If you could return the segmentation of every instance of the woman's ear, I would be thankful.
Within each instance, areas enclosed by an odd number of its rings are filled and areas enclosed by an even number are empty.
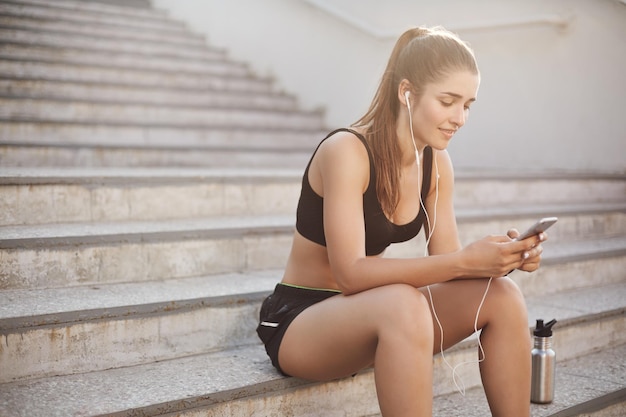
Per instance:
[[[404,79],[399,83],[398,88],[398,98],[400,102],[404,105],[410,108],[411,85],[411,83],[406,79]]]

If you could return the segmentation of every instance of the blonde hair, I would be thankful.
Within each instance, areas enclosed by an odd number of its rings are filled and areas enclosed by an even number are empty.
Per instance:
[[[425,28],[419,27],[408,30],[401,35],[394,46],[385,71],[368,111],[352,126],[365,128],[365,137],[373,154],[377,181],[376,186],[378,198],[385,213],[392,216],[399,202],[400,160],[401,155],[396,135],[396,122],[400,106],[397,96],[399,83],[406,78],[412,85],[412,96],[419,100],[426,85],[437,81],[454,71],[464,70],[479,74],[474,54],[470,47],[456,35],[441,27]]]

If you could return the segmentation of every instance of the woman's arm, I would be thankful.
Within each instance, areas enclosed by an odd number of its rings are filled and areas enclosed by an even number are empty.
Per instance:
[[[312,167],[312,183],[318,183],[318,191],[324,198],[324,225],[330,268],[339,288],[346,294],[355,293],[379,286],[395,283],[405,283],[418,287],[462,277],[477,277],[500,276],[521,265],[521,254],[527,246],[522,242],[512,242],[505,236],[487,238],[480,241],[480,245],[476,245],[460,250],[456,234],[456,223],[448,224],[454,215],[451,205],[451,197],[445,197],[451,190],[445,188],[441,191],[448,207],[438,208],[438,223],[431,245],[434,255],[415,259],[393,259],[365,256],[365,234],[363,216],[363,195],[369,180],[369,162],[367,152],[359,139],[349,133],[339,133],[328,139],[320,146]],[[454,245],[447,242],[447,236],[453,236],[454,231]]]
[[[431,224],[435,223],[434,231],[428,245],[428,254],[433,255],[452,253],[461,249],[461,244],[459,239],[453,200],[454,190],[454,177],[453,166],[448,151],[434,151],[434,157],[437,164],[433,164],[432,180],[428,196],[425,203]],[[537,238],[533,238],[514,253],[523,260],[518,268],[527,271],[534,271],[539,267],[542,249],[539,244],[546,239],[547,235],[545,234]],[[512,240],[499,237],[488,237],[483,240],[504,244],[508,244]],[[472,247],[467,250],[480,260],[479,248]],[[511,239],[519,235],[516,229],[512,229],[506,234]],[[528,253],[528,258],[524,259],[524,254],[530,247],[534,249]],[[479,247],[485,243],[480,241],[472,245]],[[483,275],[487,276],[502,276],[500,275]],[[437,184],[437,175],[439,179]],[[480,275],[476,277],[484,277]]]

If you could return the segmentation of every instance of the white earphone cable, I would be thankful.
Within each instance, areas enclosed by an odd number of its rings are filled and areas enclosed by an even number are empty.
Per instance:
[[[420,205],[425,215],[428,228],[428,234],[425,245],[424,256],[428,256],[428,247],[436,226],[437,216],[438,191],[439,175],[437,158],[433,152],[433,157],[435,165],[435,197],[433,219],[433,223],[431,228],[430,219],[424,203],[422,197],[420,182],[420,178],[423,177],[420,167],[420,159],[413,131],[412,115],[409,98],[408,90],[405,95],[409,117],[409,128],[415,153],[418,170],[418,190]],[[465,385],[462,379],[457,375],[457,369],[463,365],[475,363],[479,363],[485,360],[485,353],[479,336],[478,343],[480,354],[478,360],[468,361],[462,362],[453,367],[446,358],[444,352],[444,330],[436,311],[430,287],[428,284],[427,289],[429,296],[432,312],[440,331],[440,350],[443,362],[452,370],[452,379],[457,389],[461,395],[465,396]],[[477,327],[479,315],[485,300],[493,278],[489,277],[485,291],[477,310],[474,322],[474,333],[479,332]]]

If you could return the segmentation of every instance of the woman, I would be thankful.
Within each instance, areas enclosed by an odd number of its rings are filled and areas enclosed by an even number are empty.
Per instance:
[[[454,35],[441,28],[415,28],[404,33],[397,42],[369,111],[350,129],[335,131],[320,143],[304,173],[292,249],[281,282],[263,304],[258,332],[273,363],[281,373],[311,380],[330,380],[351,375],[373,365],[378,398],[382,416],[430,416],[432,411],[432,355],[472,335],[476,327],[482,329],[480,340],[485,353],[479,369],[493,416],[529,416],[530,378],[530,339],[526,309],[522,294],[506,274],[515,268],[534,272],[539,266],[545,233],[518,242],[512,239],[519,234],[514,228],[505,236],[490,236],[461,248],[453,206],[453,169],[446,147],[456,131],[464,125],[479,86],[479,73],[472,50]],[[412,239],[424,225],[429,255],[412,259],[389,259],[381,256],[390,243]]]

